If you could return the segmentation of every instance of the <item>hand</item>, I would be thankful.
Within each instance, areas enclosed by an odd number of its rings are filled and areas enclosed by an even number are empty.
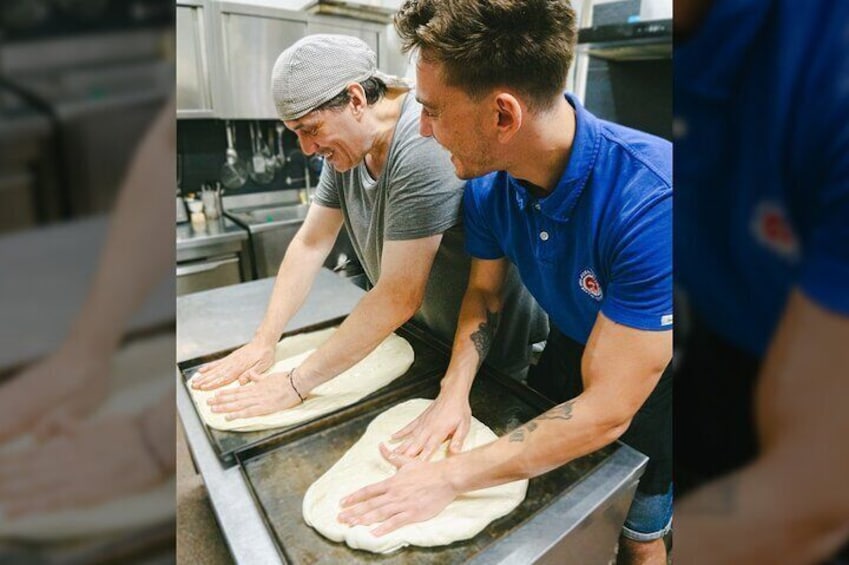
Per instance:
[[[378,483],[362,488],[341,501],[344,510],[338,515],[338,520],[350,526],[383,523],[370,532],[379,537],[410,523],[425,521],[437,515],[457,497],[458,493],[444,475],[442,462],[431,463],[396,454],[381,444],[380,449],[382,456],[396,467],[397,471],[393,477]]]
[[[301,404],[301,400],[289,382],[289,372],[281,372],[262,375],[252,371],[248,374],[250,382],[246,385],[221,391],[207,401],[213,413],[226,413],[226,419],[231,420],[269,414]]]
[[[0,387],[0,442],[30,431],[40,438],[46,438],[67,422],[78,420],[90,412],[102,402],[107,393],[112,350],[93,351],[67,344],[54,353],[29,367]]]
[[[467,392],[453,393],[448,389],[444,389],[430,406],[414,420],[402,429],[392,435],[393,440],[408,438],[402,444],[394,449],[394,453],[408,457],[418,457],[427,461],[446,439],[452,438],[448,448],[449,454],[456,454],[461,451],[464,440],[468,433],[470,424],[471,414]]]
[[[217,360],[199,368],[198,373],[192,380],[192,387],[201,390],[212,390],[228,384],[238,379],[242,385],[249,383],[249,375],[251,371],[260,372],[265,371],[274,364],[276,345],[254,339],[250,342],[232,352],[224,358]]]
[[[61,434],[52,436],[46,443],[34,445],[22,450],[12,450],[0,456],[0,504],[8,517],[91,505],[123,495],[137,492],[162,480],[162,472],[146,449],[137,420],[129,415],[66,427]]]

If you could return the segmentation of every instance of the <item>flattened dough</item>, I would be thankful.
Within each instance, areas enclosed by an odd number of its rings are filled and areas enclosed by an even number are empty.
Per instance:
[[[372,421],[363,436],[350,448],[348,452],[307,490],[302,506],[304,521],[326,537],[337,542],[343,541],[352,548],[378,553],[390,553],[408,545],[429,547],[444,545],[474,537],[492,521],[511,512],[524,500],[529,481],[523,480],[463,494],[445,508],[440,514],[424,522],[407,525],[379,538],[370,533],[377,525],[351,527],[340,522],[336,518],[341,509],[338,501],[360,488],[386,479],[394,474],[395,468],[381,456],[378,446],[381,442],[388,443],[391,435],[422,413],[433,401],[425,399],[412,399],[387,410]],[[463,452],[488,443],[497,439],[497,435],[477,419],[472,418],[470,429],[464,444]],[[445,458],[447,447],[445,441],[432,460]]]
[[[0,539],[12,539],[36,541],[59,541],[110,534],[163,523],[174,518],[176,479],[171,479],[143,492],[93,506],[30,515],[7,521],[0,507]],[[171,334],[135,342],[118,352],[113,362],[113,374],[110,393],[105,402],[88,420],[94,420],[117,414],[135,414],[154,403],[174,385],[174,358],[175,336]],[[20,449],[32,444],[32,438],[25,437],[0,447],[3,451]]]
[[[350,405],[386,385],[406,372],[414,361],[414,351],[407,341],[393,333],[367,356],[353,367],[312,390],[303,403],[295,407],[264,416],[227,420],[224,414],[212,412],[207,402],[219,391],[240,386],[238,381],[212,391],[201,391],[188,387],[203,422],[215,429],[229,431],[253,431],[277,428],[301,423]],[[336,328],[289,337],[279,342],[275,354],[275,363],[266,373],[286,371],[298,366],[320,345],[330,337]]]

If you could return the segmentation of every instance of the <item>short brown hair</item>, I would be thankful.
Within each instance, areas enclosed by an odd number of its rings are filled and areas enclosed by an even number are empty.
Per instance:
[[[406,0],[393,20],[404,50],[419,48],[422,59],[443,64],[448,84],[460,88],[473,98],[478,98],[497,86],[509,87],[526,96],[528,104],[533,110],[543,110],[550,107],[554,99],[564,91],[568,70],[573,58],[577,31],[575,13],[568,0]]]

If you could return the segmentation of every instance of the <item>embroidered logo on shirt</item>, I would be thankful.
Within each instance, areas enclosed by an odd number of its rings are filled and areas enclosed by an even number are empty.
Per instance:
[[[799,242],[782,206],[774,202],[766,201],[757,205],[750,227],[757,241],[766,248],[789,260],[797,260],[799,255]]]
[[[581,289],[592,297],[597,300],[601,300],[603,293],[599,283],[595,274],[591,269],[586,269],[579,275],[579,285]]]

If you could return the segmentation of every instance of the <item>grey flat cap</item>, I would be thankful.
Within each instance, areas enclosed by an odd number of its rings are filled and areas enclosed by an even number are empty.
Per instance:
[[[375,53],[363,40],[353,36],[329,34],[315,34],[303,37],[284,51],[278,58],[273,67],[271,85],[273,97],[279,118],[285,121],[297,119],[336,96],[350,83],[358,83],[372,77],[380,78],[391,88],[410,88],[410,81],[382,73],[377,70]]]

